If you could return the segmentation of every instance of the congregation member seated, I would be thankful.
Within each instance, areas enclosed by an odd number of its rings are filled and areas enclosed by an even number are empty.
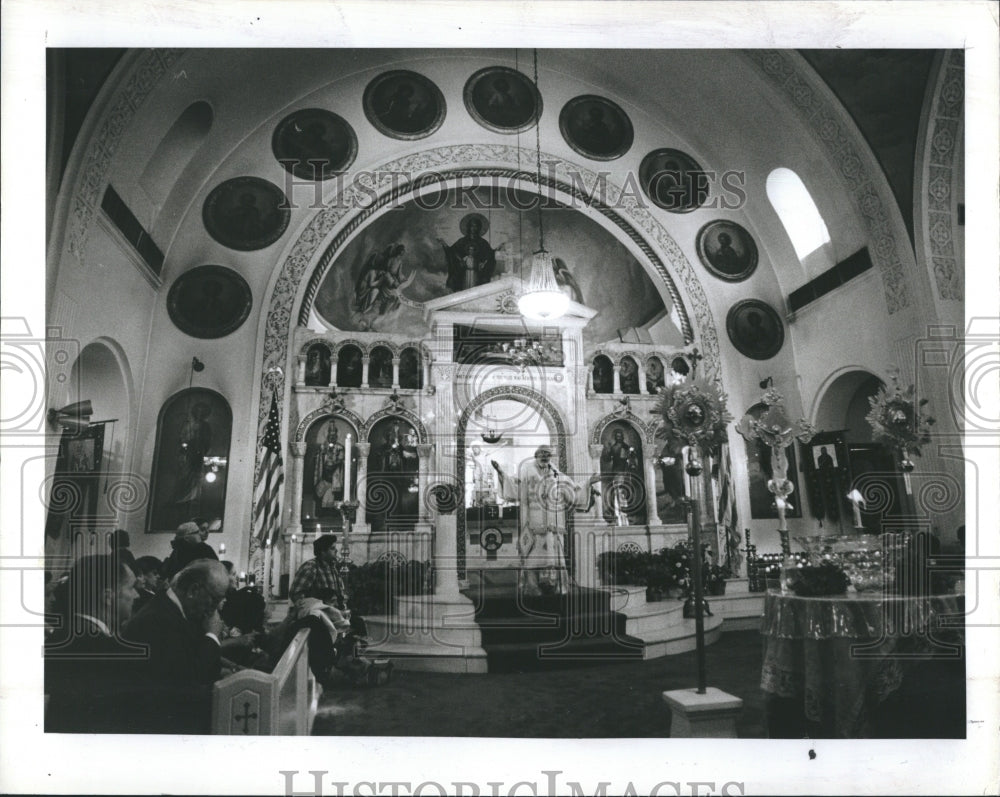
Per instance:
[[[170,579],[187,565],[196,560],[201,559],[219,560],[214,549],[203,540],[203,534],[197,522],[190,521],[179,525],[175,537],[171,542],[172,551],[164,563],[163,568],[163,574],[166,579]],[[207,525],[205,535],[207,537]]]
[[[144,703],[146,686],[136,675],[145,654],[142,648],[125,642],[118,632],[129,621],[137,594],[134,588],[135,578],[129,566],[110,555],[91,555],[77,559],[65,580],[60,581],[53,596],[53,608],[56,620],[45,645],[45,689],[48,699],[45,720],[45,732],[92,733],[125,733],[140,730],[141,714],[134,708]]]
[[[143,556],[136,559],[134,571],[136,579],[135,586],[138,596],[133,607],[133,613],[138,613],[157,593],[165,590],[166,586],[161,575],[162,567],[162,562],[154,556]]]
[[[391,675],[392,663],[381,660],[371,662],[362,656],[367,643],[367,629],[364,619],[348,610],[346,589],[340,574],[335,535],[322,535],[313,542],[314,558],[303,563],[296,573],[289,592],[291,604],[283,629],[284,645],[299,628],[309,628],[309,664],[318,680],[325,685],[330,685],[338,672],[352,683],[378,685],[386,683]]]
[[[211,686],[221,675],[221,649],[219,635],[224,626],[219,611],[229,587],[229,577],[221,563],[202,559],[189,564],[173,577],[167,590],[155,596],[127,625],[122,635],[131,642],[148,645],[148,654],[142,665],[142,674],[151,693],[143,711],[150,716],[150,730],[165,733],[209,733],[211,714]]]
[[[135,571],[135,557],[130,548],[130,538],[128,532],[123,529],[116,529],[108,536],[108,545],[111,554],[119,557],[134,573]]]
[[[275,663],[264,650],[267,646],[265,627],[267,616],[266,601],[260,593],[252,587],[245,587],[241,589],[230,589],[220,612],[224,627],[220,635],[224,664],[234,669],[251,668],[270,671]]]

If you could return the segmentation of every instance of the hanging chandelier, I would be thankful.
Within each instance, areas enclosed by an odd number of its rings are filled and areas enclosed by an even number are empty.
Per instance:
[[[521,314],[528,318],[538,320],[554,320],[564,315],[569,306],[569,298],[560,288],[555,278],[552,255],[545,248],[541,203],[542,191],[541,179],[539,118],[535,122],[536,140],[536,180],[538,188],[538,213],[539,247],[532,255],[528,280],[523,283],[521,295],[518,300],[518,307]],[[533,50],[534,84],[538,96],[538,67],[537,50]]]

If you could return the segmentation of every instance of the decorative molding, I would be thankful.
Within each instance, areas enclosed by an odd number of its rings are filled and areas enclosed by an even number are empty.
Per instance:
[[[844,109],[833,103],[830,93],[810,84],[807,78],[786,53],[774,50],[749,50],[745,54],[777,88],[782,91],[801,115],[840,172],[846,191],[853,199],[865,223],[872,258],[881,273],[887,308],[890,315],[909,307],[912,302],[910,279],[906,275],[900,250],[908,242],[897,240],[891,215],[895,200],[882,173],[863,138]],[[713,354],[706,350],[706,359]]]
[[[298,356],[304,357],[308,355],[308,350],[314,345],[319,344],[326,348],[331,357],[331,361],[336,358],[339,345],[322,336],[316,336],[308,339],[300,347]]]
[[[956,199],[954,191],[959,182],[957,165],[964,125],[964,50],[953,50],[941,68],[931,111],[925,157],[927,170],[923,187],[925,194],[924,243],[929,253],[931,269],[940,300],[964,301],[963,270],[957,262],[955,244],[956,237],[962,234],[956,215]]]
[[[89,149],[85,155],[72,204],[68,248],[69,252],[82,263],[95,214],[98,210],[108,181],[108,172],[123,135],[130,125],[132,118],[169,69],[185,52],[183,48],[164,49],[147,49],[134,64],[124,86],[112,96],[112,106],[102,114],[103,121],[99,130],[91,139]]]
[[[591,445],[601,445],[601,438],[606,428],[612,423],[618,421],[626,421],[636,430],[647,444],[655,444],[655,430],[657,425],[655,421],[646,422],[629,411],[624,413],[610,413],[597,420],[591,431]]]
[[[427,443],[429,438],[425,425],[416,414],[402,407],[388,407],[374,412],[364,423],[360,432],[367,441],[372,429],[377,422],[385,418],[394,417],[407,421],[416,430],[419,443]]]
[[[332,409],[328,407],[322,407],[307,414],[297,425],[293,442],[305,442],[305,436],[309,428],[314,422],[323,417],[340,418],[352,425],[356,433],[360,436],[364,428],[364,422],[362,418],[352,411],[345,408]]]

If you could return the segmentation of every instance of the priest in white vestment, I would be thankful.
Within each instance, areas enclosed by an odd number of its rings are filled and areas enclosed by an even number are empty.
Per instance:
[[[519,466],[516,486],[520,510],[520,532],[518,542],[521,567],[519,587],[522,594],[528,596],[563,594],[568,592],[570,578],[566,563],[564,539],[566,528],[566,512],[585,502],[587,495],[587,486],[580,485],[554,468],[551,463],[552,453],[550,448],[543,446],[537,449],[532,459],[526,460]],[[510,480],[506,478],[504,488],[508,490]],[[595,475],[590,482],[600,477]]]

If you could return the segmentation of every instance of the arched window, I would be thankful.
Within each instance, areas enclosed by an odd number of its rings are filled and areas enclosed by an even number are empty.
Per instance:
[[[690,372],[690,366],[688,362],[684,357],[678,356],[671,361],[671,369],[672,373],[686,379]]]
[[[370,387],[389,388],[393,385],[393,359],[391,350],[382,346],[374,348],[371,352],[369,366],[369,374],[368,383]]]
[[[769,200],[779,217],[792,243],[799,260],[803,261],[812,253],[830,243],[830,236],[827,228],[812,197],[804,184],[797,174],[788,168],[777,168],[770,173],[766,182],[766,192]]]
[[[663,363],[661,359],[655,355],[647,359],[645,365],[645,383],[646,391],[650,394],[656,394],[660,388],[665,387],[665,377]]]
[[[604,355],[597,355],[594,360],[593,364],[592,383],[594,393],[613,393],[613,367],[610,359]]]
[[[420,354],[417,349],[411,347],[403,350],[400,356],[399,371],[399,380],[400,388],[405,389],[421,389],[423,386],[423,377],[422,364]]]
[[[336,374],[336,383],[338,387],[362,387],[362,351],[357,345],[348,344],[339,349]]]
[[[213,110],[206,101],[196,101],[184,110],[161,140],[145,167],[139,179],[139,184],[158,208],[163,206],[172,188],[184,169],[206,139],[213,123]]]
[[[640,385],[638,365],[632,357],[626,355],[621,360],[619,366],[619,381],[621,392],[627,394],[640,394]]]
[[[194,388],[181,391],[166,400],[159,415],[153,465],[148,531],[174,531],[182,523],[197,517],[224,518],[225,502],[232,423],[232,414],[229,404],[220,394],[206,389]]]
[[[309,386],[326,386],[330,384],[331,368],[330,352],[326,345],[318,342],[308,347],[306,361],[305,384]]]

